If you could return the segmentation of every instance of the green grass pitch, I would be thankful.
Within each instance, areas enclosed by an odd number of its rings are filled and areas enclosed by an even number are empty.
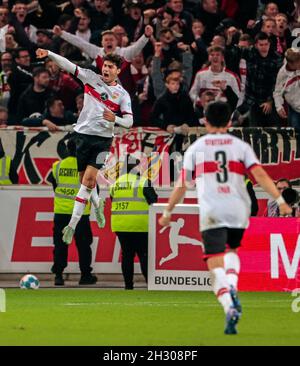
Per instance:
[[[142,290],[129,291],[119,290],[85,289],[46,289],[32,290],[6,289],[7,304],[6,313],[0,313],[0,345],[138,345],[151,346],[168,345],[172,346],[223,345],[300,345],[300,313],[293,312],[291,306],[294,299],[289,293],[240,293],[244,312],[238,327],[239,335],[224,336],[224,316],[223,311],[212,293],[202,292],[150,292]]]

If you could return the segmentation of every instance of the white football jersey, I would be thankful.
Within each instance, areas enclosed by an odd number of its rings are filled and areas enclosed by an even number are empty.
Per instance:
[[[108,109],[121,117],[125,114],[132,114],[131,101],[130,97],[126,90],[120,85],[110,86],[104,83],[100,75],[88,69],[84,69],[77,66],[74,75],[84,83],[84,99],[83,108],[79,116],[77,123],[74,128],[76,132],[89,135],[94,135],[106,137],[113,137],[114,123],[108,121],[103,118],[103,113],[105,109]]]
[[[247,228],[251,209],[251,201],[246,188],[244,177],[248,170],[256,165],[260,164],[255,154],[250,145],[236,137],[226,133],[227,134],[208,134],[200,138],[188,148],[184,156],[183,171],[183,176],[186,181],[190,181],[192,176],[195,178],[197,191],[198,201],[200,208],[200,227],[201,231],[219,227],[240,228]]]

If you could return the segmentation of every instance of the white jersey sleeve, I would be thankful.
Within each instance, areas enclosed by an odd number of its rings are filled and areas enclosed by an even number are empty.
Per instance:
[[[120,107],[120,111],[122,115],[128,114],[132,115],[132,110],[131,99],[128,93],[126,93],[123,97],[121,101]]]
[[[82,84],[87,84],[91,78],[94,78],[96,74],[91,70],[82,68],[78,66],[76,66],[76,71],[75,69],[74,76],[76,77],[84,83]],[[101,79],[99,76],[98,80],[99,84],[102,84]]]
[[[260,165],[260,163],[255,153],[249,144],[245,143],[244,160],[244,164],[246,169],[248,170],[257,165]]]

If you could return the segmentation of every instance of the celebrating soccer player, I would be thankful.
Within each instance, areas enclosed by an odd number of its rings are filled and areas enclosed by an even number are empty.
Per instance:
[[[105,223],[105,217],[103,212],[104,202],[99,198],[96,187],[96,178],[98,171],[102,166],[104,162],[104,154],[109,153],[115,124],[128,128],[133,124],[131,105],[131,101],[128,93],[116,81],[121,69],[122,60],[120,56],[111,54],[103,57],[102,77],[90,70],[81,68],[71,62],[65,58],[47,50],[39,49],[36,52],[38,58],[48,57],[57,63],[58,66],[70,73],[82,81],[84,85],[84,104],[76,125],[74,129],[76,132],[76,150],[78,169],[80,175],[81,187],[75,199],[75,203],[73,213],[70,222],[63,230],[63,239],[66,244],[71,244],[76,227],[84,211],[87,202],[91,200],[95,208],[95,214],[99,228],[104,227]]]

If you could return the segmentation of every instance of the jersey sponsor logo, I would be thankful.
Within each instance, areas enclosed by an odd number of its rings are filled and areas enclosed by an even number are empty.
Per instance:
[[[119,104],[115,103],[112,101],[108,99],[108,94],[106,93],[101,93],[101,94],[96,91],[95,88],[88,84],[86,84],[84,88],[84,92],[88,94],[96,99],[102,103],[108,108],[112,111],[116,113],[117,112],[119,112],[120,108]],[[107,98],[104,101],[103,97]]]
[[[103,101],[109,100],[108,99],[108,94],[104,92],[100,94],[101,97]]]

